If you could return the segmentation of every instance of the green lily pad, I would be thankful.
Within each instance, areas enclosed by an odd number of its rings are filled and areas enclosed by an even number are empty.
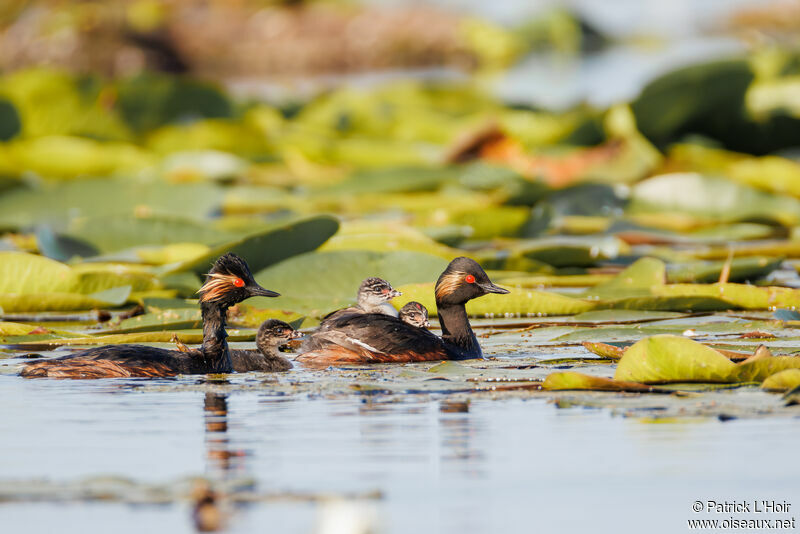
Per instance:
[[[557,267],[570,266],[591,266],[603,260],[608,260],[629,252],[629,247],[622,241],[612,236],[591,237],[561,236],[552,238],[545,238],[521,241],[512,246],[510,251],[512,255],[516,254]]]
[[[542,389],[554,391],[571,390],[583,390],[650,393],[662,391],[657,388],[640,383],[627,381],[623,381],[569,371],[564,372],[555,372],[548,375],[542,384]]]
[[[618,360],[622,357],[626,349],[615,345],[599,342],[583,342],[582,345],[591,352],[603,358]]]
[[[201,218],[208,214],[220,204],[221,189],[212,184],[171,184],[160,182],[142,182],[133,180],[103,179],[54,184],[43,184],[35,188],[18,188],[0,195],[0,226],[17,229],[47,223],[63,223],[79,217],[112,216],[159,213],[174,217]]]
[[[117,82],[116,89],[120,113],[133,130],[141,133],[171,122],[202,117],[210,118],[217,117],[230,117],[232,113],[232,104],[222,92],[211,84],[186,78],[154,73],[148,73]]]
[[[28,171],[47,178],[56,178],[67,179],[88,176],[104,176],[125,171],[131,172],[143,169],[155,162],[153,155],[134,144],[121,142],[101,142],[91,139],[69,136],[48,136],[28,139],[20,139],[11,142],[9,154],[19,172]]]
[[[57,310],[61,311],[87,309],[102,307],[117,306],[127,301],[132,291],[147,291],[155,288],[152,275],[140,273],[128,273],[114,269],[102,269],[92,270],[79,267],[72,268],[66,265],[44,257],[20,252],[0,252],[0,304],[6,312]]]
[[[87,310],[100,308],[117,307],[127,302],[132,290],[129,285],[88,295],[73,293],[54,292],[17,294],[0,293],[0,306],[6,312],[68,311],[77,310]]]
[[[44,329],[48,332],[60,337],[82,337],[82,334],[76,333],[70,331],[58,329],[42,328],[41,326],[5,321],[0,321],[0,338],[4,339],[11,336],[18,336],[39,335],[30,333],[35,332],[39,332]]]
[[[685,337],[669,335],[660,335],[643,339],[626,350],[619,362],[614,377],[618,380],[648,383],[690,382],[725,383],[736,382],[736,364],[713,349]]]
[[[450,168],[405,167],[398,168],[393,168],[359,171],[346,180],[320,191],[325,194],[365,194],[432,191],[437,189],[445,182],[454,180],[457,176],[456,169]]]
[[[773,391],[784,392],[789,391],[800,386],[800,369],[796,368],[791,368],[776,373],[766,378],[762,383],[761,388],[768,391]]]
[[[66,234],[90,244],[102,253],[108,253],[145,245],[165,245],[177,243],[197,243],[209,245],[232,240],[234,236],[229,233],[191,219],[162,215],[146,215],[138,216],[133,213],[128,213],[74,218],[69,224]]]
[[[734,363],[719,352],[698,342],[680,336],[663,335],[645,338],[627,349],[618,364],[614,379],[639,381],[645,383],[696,382],[719,383],[735,383],[762,382],[774,374],[789,369],[800,369],[800,357],[792,356],[773,356],[763,348],[756,351],[755,355],[739,363]]]
[[[675,70],[654,80],[644,87],[639,96],[631,105],[640,131],[656,144],[662,146],[688,132],[716,134],[737,121],[744,108],[745,93],[754,76],[747,61],[742,58],[704,63]],[[720,118],[721,110],[731,116]]]
[[[677,173],[655,176],[638,183],[633,188],[629,212],[633,213],[658,211],[679,212],[727,221],[732,221],[752,219],[775,220],[785,224],[795,224],[800,222],[800,200],[791,197],[776,195],[718,177],[706,176],[695,173]]]
[[[641,258],[628,267],[611,280],[597,285],[584,293],[584,297],[593,299],[614,298],[628,295],[649,294],[652,287],[664,285],[666,280],[666,266],[662,261],[654,258]]]
[[[337,232],[339,224],[335,218],[327,216],[318,216],[298,221],[274,228],[214,247],[205,255],[195,259],[169,267],[164,274],[183,272],[192,272],[196,274],[205,274],[218,256],[228,252],[232,252],[244,258],[253,273],[291,257],[316,249]]]
[[[97,335],[132,333],[202,328],[202,320],[199,308],[180,308],[178,309],[168,309],[127,318],[115,325],[92,333]]]
[[[320,251],[347,250],[368,250],[382,252],[405,250],[439,256],[449,261],[462,253],[457,250],[438,243],[414,228],[394,223],[382,223],[371,221],[349,222],[342,224],[340,231],[320,247]]]
[[[95,345],[141,343],[170,343],[176,335],[183,342],[189,344],[198,344],[203,342],[203,335],[201,330],[170,330],[164,331],[117,334],[51,339],[39,341],[27,342],[23,339],[14,339],[16,343],[28,346],[78,345]],[[256,331],[252,329],[236,329],[228,328],[228,341],[249,341],[255,338]]]
[[[667,280],[671,283],[709,283],[719,280],[720,275],[727,261],[697,261],[686,263],[672,263],[667,266]],[[757,256],[742,258],[734,258],[730,263],[729,281],[754,280],[765,276],[780,266],[781,259]]]
[[[21,121],[16,108],[13,103],[5,99],[0,98],[0,141],[8,141],[20,133],[21,129]]]

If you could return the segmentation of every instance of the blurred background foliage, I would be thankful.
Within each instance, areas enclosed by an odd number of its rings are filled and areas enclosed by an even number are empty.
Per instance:
[[[269,303],[287,314],[318,316],[351,301],[359,278],[380,274],[422,298],[449,258],[465,254],[480,260],[502,284],[522,289],[505,300],[491,300],[473,313],[504,314],[577,313],[603,306],[678,310],[761,306],[766,300],[703,296],[677,285],[720,281],[796,286],[800,244],[800,56],[797,49],[800,3],[742,3],[714,11],[713,21],[689,10],[702,23],[688,35],[626,34],[593,22],[589,11],[554,4],[508,22],[456,9],[451,5],[359,2],[132,0],[114,2],[29,0],[4,4],[0,12],[0,302],[5,314],[141,305],[152,314],[191,298],[215,254],[231,249],[244,254],[262,282],[286,295]],[[612,284],[613,292],[586,293],[646,255],[660,260],[673,295],[660,284]],[[632,92],[619,84],[632,59],[669,56],[656,70],[637,69],[643,80]],[[590,91],[559,105],[547,100],[576,88]],[[696,45],[678,59],[670,53],[688,41]],[[243,307],[242,316],[255,320],[267,314]],[[590,92],[595,83],[612,91],[606,97]],[[564,70],[579,74],[564,83]]]

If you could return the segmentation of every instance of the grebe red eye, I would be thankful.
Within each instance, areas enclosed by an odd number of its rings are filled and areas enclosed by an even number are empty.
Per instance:
[[[233,285],[240,288],[245,286],[245,283],[241,278],[237,278],[233,280]]]
[[[469,274],[465,276],[465,281],[470,284],[475,283],[475,278],[473,275]]]

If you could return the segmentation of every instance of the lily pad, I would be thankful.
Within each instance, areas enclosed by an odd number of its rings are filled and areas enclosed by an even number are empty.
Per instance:
[[[205,274],[218,256],[231,251],[244,258],[253,273],[291,257],[316,249],[337,232],[339,224],[335,218],[327,216],[319,216],[301,220],[216,246],[205,255],[195,259],[169,267],[164,274],[183,272],[192,272],[196,274]]]
[[[618,346],[600,342],[583,342],[584,348],[597,355],[603,358],[613,359],[617,360],[622,357],[626,349]]]
[[[796,368],[791,368],[776,373],[766,378],[761,386],[764,390],[783,392],[789,391],[800,386],[800,369]]]
[[[755,355],[740,363],[734,363],[719,352],[707,346],[684,337],[667,335],[647,337],[627,349],[618,364],[614,379],[639,381],[645,383],[695,382],[714,383],[735,383],[760,382],[777,373],[789,369],[800,369],[800,357],[792,356],[774,356],[763,348],[756,351]]]
[[[646,293],[650,293],[651,288],[664,285],[666,280],[666,267],[663,261],[653,258],[641,258],[621,272],[614,278],[606,282],[597,285],[584,293],[584,297],[597,299]]]
[[[635,382],[623,381],[612,379],[570,371],[564,372],[554,372],[547,376],[542,384],[542,389],[555,391],[566,390],[584,390],[605,391],[650,393],[663,391],[658,388]]]
[[[632,213],[653,211],[680,212],[727,221],[746,220],[750,219],[773,220],[789,225],[800,223],[800,200],[791,197],[776,195],[730,181],[720,177],[705,176],[695,173],[677,173],[656,176],[647,179],[634,186],[632,193],[632,200],[629,209]]]
[[[196,220],[165,215],[160,215],[127,213],[75,218],[70,222],[66,232],[68,236],[74,237],[90,244],[102,253],[108,253],[145,245],[165,245],[177,243],[196,243],[208,245],[232,240],[234,236],[227,232],[218,230],[208,224],[204,224]]]
[[[0,227],[24,228],[45,223],[62,224],[78,217],[111,216],[160,213],[174,217],[203,218],[220,204],[221,191],[217,186],[210,184],[177,185],[160,182],[142,182],[131,180],[104,179],[55,184],[44,184],[35,188],[18,188],[0,195]]]
[[[614,378],[620,380],[648,383],[691,382],[722,383],[736,382],[736,364],[713,349],[685,337],[669,335],[661,335],[646,338],[636,343],[627,350],[619,361]]]

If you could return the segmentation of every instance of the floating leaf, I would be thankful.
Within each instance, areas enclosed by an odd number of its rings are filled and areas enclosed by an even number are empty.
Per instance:
[[[761,388],[768,391],[774,391],[785,392],[791,390],[800,386],[800,368],[791,368],[776,373],[766,378],[762,384]]]
[[[232,103],[213,85],[203,82],[181,77],[172,77],[165,74],[147,73],[117,83],[117,91],[118,105],[122,116],[135,131],[143,132],[171,122],[200,117],[229,117],[232,113]]]
[[[0,306],[6,312],[21,312],[85,310],[120,306],[126,302],[131,293],[130,286],[118,287],[114,292],[104,292],[86,295],[76,293],[50,292],[44,293],[4,294],[0,293]]]
[[[20,172],[27,171],[49,178],[70,178],[90,176],[104,176],[124,171],[136,171],[152,165],[155,161],[152,155],[143,149],[133,144],[118,142],[101,142],[86,138],[65,136],[49,136],[13,141],[9,148],[13,164]]]
[[[140,291],[153,288],[151,276],[100,270],[95,271],[73,268],[50,259],[30,254],[15,252],[0,252],[0,305],[7,312],[56,310],[61,311],[87,309],[120,305],[126,301],[132,289]]]
[[[133,213],[126,213],[74,218],[70,223],[66,233],[70,236],[80,239],[96,247],[102,254],[145,245],[165,245],[179,243],[196,243],[208,245],[231,240],[234,236],[227,232],[221,231],[195,220],[165,215],[137,215]]]
[[[201,314],[199,308],[181,308],[164,310],[154,313],[149,313],[125,319],[117,324],[92,333],[100,335],[147,332],[201,328],[202,324]]]
[[[244,258],[254,273],[288,258],[316,249],[337,232],[339,224],[335,218],[327,216],[319,216],[301,220],[245,237],[241,239],[216,246],[204,256],[170,267],[166,273],[191,272],[198,274],[205,274],[218,256],[229,252],[234,253]]]
[[[15,106],[8,100],[0,98],[0,141],[8,141],[20,133],[21,129],[21,121]]]
[[[17,336],[36,335],[35,332],[47,331],[43,333],[51,333],[57,336],[66,337],[81,337],[81,334],[59,329],[42,328],[41,326],[19,323],[14,322],[0,321],[0,338],[5,338],[11,336]]]
[[[686,133],[722,133],[711,128],[723,129],[736,121],[744,106],[745,93],[754,76],[746,60],[735,59],[709,62],[674,70],[654,80],[644,87],[639,96],[631,105],[640,131],[657,145],[664,145]],[[720,110],[724,110],[732,117],[719,119]]]
[[[349,195],[362,194],[432,191],[439,188],[444,182],[454,180],[457,175],[455,169],[449,168],[433,168],[419,167],[391,168],[356,172],[346,180],[323,190],[323,194],[345,194]]]
[[[367,250],[383,252],[403,250],[435,255],[450,260],[462,254],[458,250],[442,245],[434,241],[421,232],[413,228],[394,223],[381,223],[369,221],[351,222],[342,224],[340,231],[320,247],[320,251],[347,250]]]
[[[695,173],[678,173],[655,176],[647,179],[634,186],[632,193],[632,202],[628,209],[633,213],[655,211],[680,212],[727,221],[754,219],[775,220],[788,225],[800,223],[800,200],[785,196],[776,195],[718,177],[705,176]]]
[[[40,252],[45,256],[58,261],[67,261],[75,257],[88,257],[95,256],[98,251],[90,244],[76,238],[60,234],[56,234],[49,227],[43,226],[36,230],[37,246]]]
[[[736,382],[736,364],[713,349],[685,337],[669,335],[661,335],[646,338],[636,343],[627,350],[619,361],[614,378],[620,380],[648,383],[691,382],[724,383]]]
[[[629,247],[623,242],[613,236],[597,237],[584,237],[562,236],[561,237],[519,241],[511,249],[511,254],[518,254],[530,259],[546,263],[557,267],[562,266],[588,266],[596,264],[600,261],[615,258],[620,255],[629,252]]]
[[[626,349],[621,347],[605,343],[597,342],[583,342],[582,345],[591,352],[603,358],[613,359],[617,360],[622,357]]]
[[[209,184],[178,185],[159,182],[141,182],[128,179],[104,179],[55,184],[44,184],[36,188],[18,188],[0,195],[0,227],[23,228],[45,223],[68,221],[75,218],[106,215],[113,216],[160,213],[175,217],[202,218],[220,204],[221,191],[217,186]]]
[[[667,280],[671,283],[707,283],[717,281],[725,265],[725,261],[698,261],[689,263],[672,263],[667,266]],[[781,259],[755,256],[744,258],[735,258],[731,261],[729,280],[733,281],[754,280],[763,277],[780,267]]]
[[[198,344],[203,342],[203,335],[201,330],[172,330],[168,331],[114,334],[82,337],[64,338],[27,342],[23,339],[15,339],[14,342],[28,346],[85,345],[124,344],[133,343],[171,343],[174,336],[178,336],[181,341],[188,344]],[[228,328],[228,341],[252,341],[255,337],[256,331],[252,329],[236,329]]]
[[[555,391],[564,390],[583,390],[629,392],[640,392],[644,393],[663,392],[664,390],[636,382],[624,381],[579,373],[571,371],[564,372],[555,372],[548,375],[542,384],[542,389]]]
[[[736,364],[712,348],[684,337],[667,335],[647,337],[627,349],[619,362],[615,376],[616,379],[639,381],[645,383],[691,382],[726,383],[760,382],[777,373],[789,369],[800,369],[800,357],[792,356],[772,356],[770,352],[762,348],[756,351],[755,355],[742,362]]]
[[[597,299],[629,295],[648,294],[652,288],[664,285],[666,280],[666,265],[661,261],[654,258],[641,258],[628,267],[611,280],[597,285],[584,293],[585,297]]]

